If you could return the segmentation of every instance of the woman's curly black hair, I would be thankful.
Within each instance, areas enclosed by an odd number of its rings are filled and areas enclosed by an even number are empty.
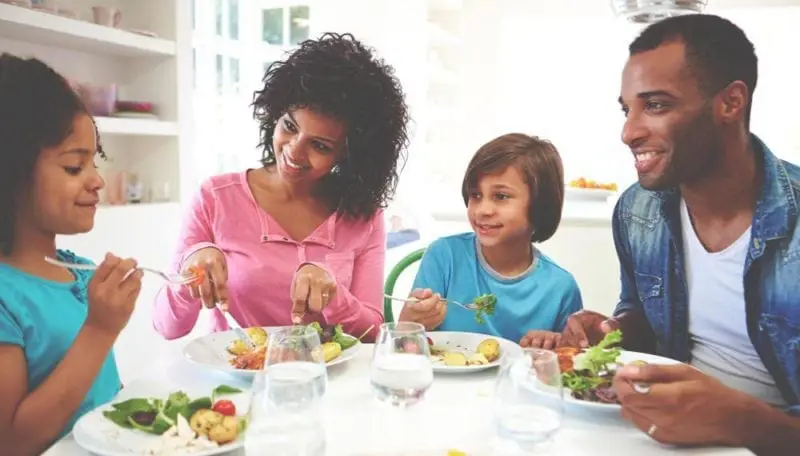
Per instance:
[[[284,60],[274,62],[268,69],[263,79],[264,88],[254,93],[254,118],[260,122],[260,147],[262,151],[262,164],[266,166],[274,164],[276,160],[272,140],[278,119],[290,110],[305,107],[341,120],[347,125],[347,141],[346,156],[323,181],[322,194],[330,198],[338,214],[358,219],[366,219],[372,216],[392,198],[398,182],[398,161],[404,156],[408,141],[407,125],[409,118],[403,91],[393,68],[374,56],[373,51],[349,34],[324,33],[318,40],[306,40]]]
[[[0,252],[8,256],[13,248],[16,207],[21,193],[27,191],[37,159],[44,148],[56,146],[61,143],[71,134],[73,122],[76,115],[88,112],[84,104],[65,78],[43,62],[33,58],[22,58],[4,52],[0,56]],[[98,141],[98,152],[104,159],[105,155]]]

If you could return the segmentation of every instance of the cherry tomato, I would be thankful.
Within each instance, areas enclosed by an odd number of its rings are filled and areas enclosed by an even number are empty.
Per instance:
[[[219,400],[212,406],[212,410],[223,415],[228,416],[236,416],[236,410],[235,406],[233,402],[229,400]]]

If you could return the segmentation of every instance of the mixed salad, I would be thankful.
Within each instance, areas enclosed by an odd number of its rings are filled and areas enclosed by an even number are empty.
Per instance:
[[[559,364],[561,368],[563,385],[571,391],[572,397],[587,401],[614,404],[619,403],[616,393],[612,387],[612,381],[619,364],[617,360],[621,353],[619,345],[622,341],[622,334],[619,329],[606,334],[603,340],[582,352],[573,348],[561,348],[556,350],[559,356]]]
[[[192,399],[183,391],[172,392],[166,399],[158,398],[134,398],[111,404],[111,409],[102,412],[104,417],[122,428],[154,435],[162,436],[144,454],[167,454],[171,451],[214,448],[237,440],[246,427],[247,421],[244,416],[238,416],[234,402],[223,397],[243,392],[242,390],[226,385],[220,385],[212,391],[211,395]]]
[[[472,304],[475,308],[475,319],[477,323],[481,324],[485,323],[485,316],[490,316],[494,314],[497,300],[496,296],[493,294],[484,294],[474,299]]]

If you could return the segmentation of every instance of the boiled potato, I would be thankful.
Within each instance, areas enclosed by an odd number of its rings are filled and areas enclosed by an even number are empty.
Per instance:
[[[487,338],[480,342],[478,346],[476,351],[484,356],[490,363],[494,361],[499,358],[500,354],[500,347],[499,342],[495,339],[491,338]]]
[[[455,352],[449,352],[444,354],[443,362],[447,366],[467,366],[467,359],[465,355],[461,353]]]
[[[208,436],[210,429],[218,425],[222,422],[224,416],[217,412],[207,409],[200,409],[191,416],[189,422],[191,429],[197,434],[203,436]]]
[[[239,419],[233,416],[224,416],[219,424],[209,429],[207,437],[210,440],[220,444],[228,443],[234,441],[238,437]]]
[[[647,363],[646,361],[640,360],[635,360],[628,363],[631,365],[646,365]]]
[[[255,345],[260,346],[266,345],[268,337],[268,335],[265,329],[261,327],[252,327],[245,330],[246,334],[249,336],[251,340]]]
[[[488,360],[483,354],[479,353],[475,353],[470,356],[468,363],[471,365],[482,365],[489,364]]]
[[[236,339],[231,342],[227,348],[228,352],[233,355],[238,356],[243,354],[249,352],[249,349],[246,343],[240,339]]]
[[[340,344],[336,342],[331,341],[323,344],[322,347],[324,362],[326,363],[338,357],[342,353],[342,349]]]

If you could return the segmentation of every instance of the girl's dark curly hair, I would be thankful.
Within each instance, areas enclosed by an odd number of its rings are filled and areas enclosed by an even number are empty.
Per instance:
[[[347,125],[347,144],[345,157],[323,181],[321,195],[326,195],[337,208],[338,214],[358,219],[366,219],[374,215],[393,196],[398,180],[398,163],[408,144],[407,124],[409,119],[403,91],[392,67],[372,55],[373,51],[349,34],[324,33],[318,40],[305,40],[286,60],[274,62],[265,73],[263,89],[254,93],[254,118],[260,122],[260,147],[262,151],[262,165],[267,166],[276,162],[272,139],[278,119],[290,110],[305,107],[341,120]]]
[[[4,52],[0,57],[0,253],[10,255],[13,245],[16,207],[20,194],[27,190],[37,159],[44,148],[56,146],[64,141],[71,133],[73,121],[76,115],[88,112],[77,93],[73,90],[65,78],[41,61],[33,58],[25,59]],[[105,155],[98,141],[98,153],[105,159]]]

